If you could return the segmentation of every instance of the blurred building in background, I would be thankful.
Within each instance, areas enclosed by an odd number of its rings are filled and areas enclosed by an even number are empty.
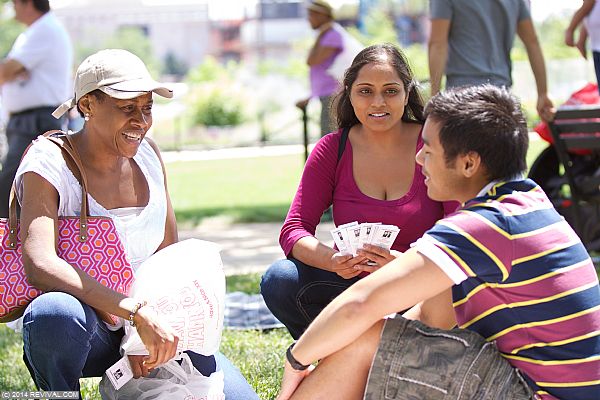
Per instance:
[[[211,54],[223,63],[230,61],[238,62],[242,60],[247,52],[245,47],[241,39],[241,29],[244,21],[239,19],[237,20],[219,20],[211,22],[211,31],[210,50]]]
[[[208,54],[223,62],[232,61],[245,61],[253,63],[263,60],[268,60],[285,62],[289,57],[304,57],[305,49],[294,49],[295,44],[304,40],[310,41],[313,33],[306,19],[306,9],[304,0],[245,0],[243,10],[227,10],[227,1],[206,0],[54,0],[53,7],[58,17],[65,25],[81,58],[106,45],[106,40],[124,28],[136,28],[149,40],[153,57],[170,70],[179,70],[199,65]],[[364,27],[365,16],[374,8],[383,9],[394,22],[401,46],[425,42],[427,29],[426,2],[419,0],[400,0],[396,1],[376,0],[350,0],[341,7],[340,22],[346,26]],[[220,10],[216,18],[212,12],[216,7]]]
[[[242,43],[247,50],[246,60],[250,62],[267,59],[278,60],[284,60],[288,58],[293,50],[293,43],[311,35],[311,29],[306,19],[306,11],[303,2],[298,0],[260,0],[257,5],[255,17],[247,19],[244,23],[242,29]]]
[[[67,29],[76,47],[79,43],[92,48],[102,47],[108,37],[112,36],[120,29],[131,27],[139,28],[150,41],[154,55],[157,59],[164,60],[169,56],[177,58],[189,66],[198,64],[210,50],[210,34],[211,26],[208,15],[208,8],[206,3],[177,0],[162,1],[126,0],[79,0],[63,2],[60,7],[55,7],[54,11]]]

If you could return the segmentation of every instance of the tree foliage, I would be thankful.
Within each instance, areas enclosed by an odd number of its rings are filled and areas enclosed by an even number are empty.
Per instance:
[[[389,43],[398,44],[398,39],[394,24],[388,13],[385,9],[377,7],[372,9],[371,10],[365,19],[365,25],[364,34],[359,31],[355,28],[350,28],[349,31],[365,45],[370,45],[380,43]]]
[[[569,23],[570,16],[566,15],[553,15],[548,18],[540,22],[535,23],[536,32],[546,60],[555,59],[563,59],[580,57],[579,52],[574,48],[569,47],[564,44],[564,33]],[[527,60],[527,54],[522,42],[517,39],[512,52],[512,59],[515,61]]]
[[[202,63],[195,67],[189,70],[186,79],[189,83],[195,84],[202,83],[211,82],[228,78],[229,74],[226,68],[224,68],[217,60],[217,59],[211,56],[206,56]]]
[[[242,102],[237,98],[230,97],[228,92],[214,87],[213,90],[205,93],[192,105],[193,121],[194,125],[213,126],[236,126],[240,124],[244,121],[244,114]]]
[[[427,55],[425,45],[417,44],[402,48],[399,43],[393,21],[388,12],[383,8],[378,8],[371,11],[365,21],[365,34],[363,34],[355,28],[348,28],[349,32],[365,45],[369,45],[381,43],[392,43],[399,47],[403,52],[408,60],[414,75],[417,80],[425,80],[428,76]]]
[[[239,88],[235,81],[235,77],[239,74],[240,65],[232,61],[223,66],[213,57],[209,56],[199,65],[189,70],[186,80],[190,85],[190,93],[187,98],[193,125],[214,126],[236,126],[245,121],[245,108]]]
[[[166,55],[164,59],[164,63],[163,72],[167,74],[172,75],[179,77],[184,76],[187,72],[188,68],[185,62],[177,57],[173,52],[169,51]]]
[[[0,0],[0,57],[3,58],[8,54],[16,38],[25,28],[24,26],[8,16],[8,10],[12,7],[7,0]]]
[[[119,28],[115,34],[110,37],[105,44],[104,48],[119,48],[127,50],[137,55],[146,64],[152,76],[158,76],[161,70],[159,63],[154,56],[151,43],[149,39],[144,33],[142,29],[134,26]]]

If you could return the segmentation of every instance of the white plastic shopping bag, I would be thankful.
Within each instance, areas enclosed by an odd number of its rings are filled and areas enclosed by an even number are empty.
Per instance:
[[[100,393],[103,400],[188,400],[192,399],[213,400],[224,400],[224,376],[223,371],[219,370],[206,377],[201,374],[194,368],[188,355],[183,352],[180,365],[179,361],[173,360],[153,370],[148,377],[143,377],[130,380],[117,391],[104,374],[99,386]]]
[[[342,38],[343,48],[334,60],[332,64],[327,70],[328,74],[336,79],[340,82],[343,82],[344,73],[350,66],[355,57],[364,47],[360,42],[349,33],[340,25],[337,23],[333,23],[333,29],[340,33]]]
[[[189,239],[164,248],[147,259],[136,271],[136,278],[131,290],[131,296],[148,301],[147,307],[151,307],[176,330],[179,338],[178,351],[190,350],[203,355],[212,355],[218,350],[223,326],[225,287],[225,280],[219,246],[211,242],[194,239]],[[121,346],[124,354],[148,354],[135,328],[126,323],[124,336]]]
[[[194,239],[189,239],[169,246],[154,254],[137,269],[135,281],[130,292],[133,297],[148,301],[147,307],[151,307],[176,330],[179,338],[178,352],[189,350],[208,356],[217,352],[220,343],[224,317],[225,277],[219,247],[216,243]],[[126,323],[124,336],[121,343],[121,349],[124,357],[108,369],[102,380],[104,389],[103,398],[116,400],[133,399],[193,399],[222,400],[223,374],[215,373],[207,378],[194,369],[186,353],[180,355],[183,360],[181,366],[187,373],[183,374],[179,364],[172,360],[160,367],[149,378],[131,379],[132,374],[127,355],[147,355],[148,353],[135,328]],[[162,393],[171,393],[169,388],[178,393],[185,394],[185,390],[197,388],[195,397],[177,396],[155,397]],[[137,394],[130,394],[139,390],[145,393],[143,397]],[[208,388],[213,395],[208,395]]]

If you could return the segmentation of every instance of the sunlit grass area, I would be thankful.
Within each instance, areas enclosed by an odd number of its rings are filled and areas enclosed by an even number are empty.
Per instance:
[[[242,331],[225,329],[220,349],[239,369],[259,395],[261,399],[271,399],[276,396],[281,378],[284,352],[286,347],[291,342],[291,338],[285,329],[274,329],[266,332],[251,330]],[[3,324],[0,324],[0,391],[33,391],[35,387],[22,360],[22,342],[21,335],[14,332]],[[250,293],[257,293],[260,274],[250,274],[228,277],[227,288],[228,292],[239,291]],[[81,380],[83,398],[91,400],[101,400],[98,390],[99,378],[87,378]]]
[[[298,185],[304,162],[302,154],[249,158],[168,163],[167,168],[169,188],[178,222],[184,225],[196,225],[206,217],[224,216],[235,222],[281,222],[285,217]],[[529,166],[548,143],[540,139],[531,141],[527,159]]]

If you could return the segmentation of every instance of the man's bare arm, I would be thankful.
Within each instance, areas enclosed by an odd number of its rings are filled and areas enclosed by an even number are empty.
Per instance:
[[[413,320],[418,320],[429,326],[441,329],[451,329],[457,325],[454,309],[452,303],[452,292],[450,288],[438,295],[424,301],[411,308],[403,314],[403,317]]]
[[[26,72],[25,68],[19,61],[12,59],[4,59],[0,64],[0,85],[14,80],[20,75]]]
[[[376,322],[385,316],[398,310],[405,309],[440,294],[453,286],[453,282],[439,267],[413,249],[411,249],[398,258],[353,285],[330,303],[317,317],[298,341],[294,353],[299,361],[307,364],[330,355],[355,340]]]
[[[538,113],[542,120],[549,121],[553,119],[554,113],[554,107],[552,101],[549,99],[547,89],[547,80],[545,63],[541,47],[531,19],[524,19],[517,25],[517,34],[524,44],[528,55],[529,60],[536,84],[538,96],[537,106],[536,106]]]
[[[444,19],[431,19],[431,32],[428,45],[429,68],[431,91],[432,96],[438,93],[441,89],[442,75],[443,77],[447,61],[448,47],[448,36],[450,28],[450,20]]]
[[[574,33],[577,28],[581,23],[586,16],[590,13],[593,8],[595,4],[595,0],[584,0],[581,6],[574,14],[565,32],[565,44],[569,46],[575,46]]]

